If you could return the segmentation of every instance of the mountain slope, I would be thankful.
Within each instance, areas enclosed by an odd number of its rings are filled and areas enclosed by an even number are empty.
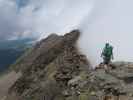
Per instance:
[[[8,93],[8,90],[14,83],[21,75],[19,73],[15,73],[14,71],[7,73],[1,76],[0,77],[0,100],[4,100],[4,99]]]
[[[32,39],[22,39],[20,40],[0,40],[0,73],[4,71],[9,68],[9,66],[15,62],[16,60],[17,59],[23,54],[26,49],[31,47],[33,45],[29,43],[34,40]]]
[[[45,39],[41,41],[35,46],[27,53],[14,65],[14,69],[18,71],[20,73],[22,73],[22,75],[9,89],[8,96],[4,99],[7,100],[133,100],[133,63],[119,62],[115,62],[105,67],[103,64],[99,65],[99,67],[94,70],[90,68],[90,65],[86,57],[79,52],[77,47],[76,46],[76,42],[79,38],[80,34],[79,30],[75,30],[63,36],[59,36],[55,34],[53,34],[49,36]]]
[[[2,72],[7,69],[8,69],[10,65],[14,63],[16,60],[18,58],[23,54],[24,50],[8,49],[4,49],[6,50],[2,49],[2,51],[0,48],[0,72]]]
[[[63,96],[62,92],[66,90],[68,88],[67,85],[68,81],[72,80],[73,78],[77,77],[81,74],[86,73],[87,69],[89,68],[89,64],[84,56],[79,53],[75,45],[80,33],[77,29],[63,36],[58,36],[54,34],[51,35],[47,38],[43,40],[39,43],[32,49],[30,53],[28,53],[25,57],[20,60],[20,63],[16,64],[16,65],[20,70],[22,73],[22,77],[18,79],[14,85],[10,88],[9,93],[10,95],[8,99],[12,97],[12,92],[14,95],[14,93],[18,96],[19,100],[26,100],[28,99],[37,100],[41,99],[45,97],[46,100],[51,100],[52,98],[56,98],[59,100],[58,97],[59,95],[59,98],[63,98]]]

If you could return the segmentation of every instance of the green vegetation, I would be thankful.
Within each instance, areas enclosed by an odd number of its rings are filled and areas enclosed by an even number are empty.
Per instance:
[[[15,70],[17,72],[20,70],[18,66],[22,63],[25,57],[29,55],[27,54],[30,54],[33,48],[34,47],[28,47],[30,48],[26,48],[24,53],[14,62],[16,63],[13,63],[10,67],[11,70]]]

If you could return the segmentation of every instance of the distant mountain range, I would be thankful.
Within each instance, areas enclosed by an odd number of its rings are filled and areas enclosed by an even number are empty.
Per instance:
[[[33,44],[31,43],[35,40],[33,39],[32,39],[26,38],[28,39],[24,39],[12,40],[5,40],[7,41],[3,40],[0,40],[0,49],[16,49],[21,48],[27,46],[29,46],[31,44]]]
[[[3,71],[9,67],[9,65],[13,63],[24,51],[22,50],[8,49],[4,49],[0,50],[0,71]]]
[[[5,70],[6,69],[12,64],[16,61],[16,59],[22,55],[26,49],[32,46],[32,43],[33,39],[22,39],[18,40],[14,40],[0,41],[0,72]]]

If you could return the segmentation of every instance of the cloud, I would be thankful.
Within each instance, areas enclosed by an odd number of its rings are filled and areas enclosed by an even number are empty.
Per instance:
[[[78,2],[75,0],[30,0],[0,0],[0,38],[3,39],[13,39],[29,37],[40,37],[40,39],[45,37],[51,33],[56,33],[63,34],[75,28],[79,28],[78,27],[80,23],[87,14],[91,11],[92,7],[91,2],[93,0],[84,0],[84,3],[82,0],[78,0]]]
[[[132,7],[133,1],[131,0],[126,0],[128,1],[122,0],[94,0],[93,5],[94,3],[94,8],[91,14],[84,19],[84,21],[82,21],[80,28],[82,30],[83,34],[81,38],[80,37],[79,45],[82,50],[80,50],[86,54],[87,54],[88,58],[90,58],[91,62],[95,65],[101,62],[102,60],[100,57],[100,53],[106,42],[108,42],[112,44],[114,48],[114,53],[115,61],[129,61],[133,62],[133,54],[132,56],[133,47],[131,44],[133,41],[133,27],[132,29],[133,23],[133,11],[132,13],[133,5]]]
[[[92,63],[95,64],[99,63],[101,61],[100,54],[101,50],[106,42],[110,42],[114,47],[115,57],[116,60],[124,60],[133,61],[133,57],[131,54],[133,50],[133,46],[129,45],[132,43],[133,23],[133,12],[132,14],[133,5],[132,7],[133,1],[131,0],[0,0],[0,39],[14,39],[32,37],[36,37],[40,39],[44,38],[51,33],[55,33],[62,34],[76,28],[79,28],[82,32],[83,33],[80,39],[78,44],[81,49],[81,51],[87,55],[91,60]]]
[[[93,5],[91,5],[91,0],[84,0],[84,3],[82,0],[78,0],[78,2],[75,0],[45,0],[45,2],[44,4],[35,15],[37,17],[34,17],[35,24],[34,26],[36,30],[35,31],[42,33],[44,33],[46,34],[42,34],[41,38],[42,37],[45,37],[47,35],[46,33],[55,33],[55,32],[61,34],[62,34],[78,27],[80,23],[84,18],[84,16],[85,16],[90,12],[93,7]]]
[[[33,11],[34,7],[32,3],[31,5],[30,2],[27,2],[27,6],[26,3],[22,2],[22,6],[20,2],[19,3],[14,0],[0,0],[0,39],[7,40],[5,39],[16,38],[22,38],[26,36],[25,32],[26,34],[27,32],[27,37],[31,37],[32,34],[32,37],[36,37],[34,36],[38,34],[34,34],[33,30],[32,32],[33,24],[33,13],[34,15]],[[24,0],[20,0],[22,1]]]

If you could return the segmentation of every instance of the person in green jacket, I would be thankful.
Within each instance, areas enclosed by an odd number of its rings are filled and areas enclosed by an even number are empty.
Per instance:
[[[106,43],[101,55],[101,56],[103,59],[103,63],[107,65],[111,62],[111,58],[113,60],[114,59],[113,56],[113,47],[108,43]]]

